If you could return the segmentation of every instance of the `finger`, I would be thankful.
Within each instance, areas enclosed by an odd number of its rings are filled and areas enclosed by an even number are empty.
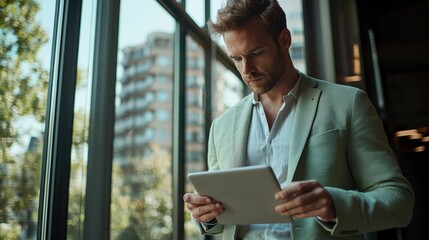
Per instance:
[[[305,181],[293,182],[291,183],[279,192],[275,193],[275,198],[278,200],[289,200],[303,193],[308,192],[312,190],[317,187],[321,187],[321,186],[317,181],[311,180],[307,180],[309,181]]]
[[[199,221],[202,222],[206,222],[210,221],[214,218],[220,214],[224,212],[224,209],[222,205],[223,204],[217,203],[213,204],[196,207],[191,212],[193,217]]]
[[[317,209],[310,211],[301,213],[299,214],[295,214],[291,215],[293,219],[300,219],[304,218],[313,217],[319,216],[319,210],[321,209]]]
[[[309,211],[321,207],[323,201],[319,201],[318,194],[315,194],[312,190],[312,192],[305,193],[297,196],[290,200],[284,203],[277,205],[275,209],[278,213],[280,213],[284,215],[291,215]]]
[[[311,192],[301,195],[295,198],[291,201],[281,204],[276,207],[276,211],[283,215],[290,215],[296,218],[311,217],[318,216],[324,219],[335,219],[336,215],[335,212],[335,208],[329,193],[325,189],[321,188],[317,188]]]
[[[326,221],[334,220],[335,219],[335,215],[332,215],[330,209],[327,205],[323,205],[319,208],[317,208],[310,210],[306,211],[302,211],[299,213],[293,213],[293,210],[290,215],[295,219],[305,218],[310,217],[319,217],[325,220]]]
[[[285,203],[277,205],[275,208],[276,212],[277,212],[283,215],[292,215],[297,214],[311,210],[317,207],[317,203],[313,202],[309,202],[298,204],[291,201]]]
[[[223,209],[223,207],[221,203],[215,203],[211,204],[203,205],[187,204],[187,208],[189,209],[194,217],[200,217],[200,216],[208,213],[214,211],[218,211],[222,209]]]
[[[203,204],[208,204],[212,203],[212,201],[210,197],[196,194],[192,193],[185,193],[183,197],[183,199],[186,203],[202,205]]]
[[[210,212],[206,214],[199,217],[194,217],[197,221],[202,222],[209,222],[211,221],[219,215],[222,213],[217,211],[213,211],[211,212]]]
[[[295,216],[301,214],[307,213],[313,211],[325,208],[326,205],[324,204],[322,200],[316,200],[318,201],[314,201],[307,204],[301,205],[291,208],[285,208],[284,206],[280,206],[276,207],[276,211],[281,214],[284,215],[288,215]],[[317,215],[318,215],[322,214],[318,212]]]

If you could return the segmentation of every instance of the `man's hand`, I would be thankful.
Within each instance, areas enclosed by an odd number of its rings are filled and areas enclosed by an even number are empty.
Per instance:
[[[330,193],[318,182],[313,180],[308,181],[293,182],[274,195],[277,200],[286,200],[285,202],[276,206],[275,210],[282,215],[289,215],[296,219],[311,217],[318,217],[324,221],[332,221],[336,219],[335,207]]]
[[[194,218],[200,222],[209,222],[222,213],[223,213],[224,209],[221,203],[217,202],[213,202],[213,200],[209,197],[191,193],[187,193],[183,195],[183,199],[186,204],[187,209],[189,210]]]

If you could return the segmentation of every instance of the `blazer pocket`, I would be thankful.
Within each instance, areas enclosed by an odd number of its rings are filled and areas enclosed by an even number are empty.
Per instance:
[[[337,185],[334,180],[347,179],[350,177],[350,172],[348,166],[346,154],[347,154],[347,135],[345,129],[331,129],[331,130],[311,136],[308,141],[303,154],[303,158],[300,162],[305,172],[305,177],[315,179],[321,182],[322,184]]]
[[[318,133],[314,135],[310,136],[310,139],[315,138],[320,138],[318,137],[324,138],[328,138],[333,137],[340,136],[345,133],[345,129],[332,129],[325,131],[321,133]]]

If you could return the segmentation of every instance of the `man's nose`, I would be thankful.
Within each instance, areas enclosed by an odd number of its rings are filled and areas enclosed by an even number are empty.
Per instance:
[[[255,67],[253,62],[252,60],[247,58],[243,58],[242,63],[242,73],[245,75],[250,75],[255,71]]]

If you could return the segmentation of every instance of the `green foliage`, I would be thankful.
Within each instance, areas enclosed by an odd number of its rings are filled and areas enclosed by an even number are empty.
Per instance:
[[[9,150],[12,145],[18,142],[18,132],[14,128],[14,123],[22,116],[31,115],[43,123],[44,119],[48,81],[48,72],[42,66],[41,62],[36,58],[40,49],[47,41],[47,36],[40,23],[36,21],[36,15],[39,10],[39,3],[34,0],[0,0],[0,7],[0,239],[17,239],[23,230],[28,233],[34,230],[37,210],[37,200],[39,193],[41,150],[40,146],[34,151],[30,151],[19,156],[11,156]]]
[[[84,192],[85,190],[83,186],[75,183],[71,181],[70,183],[69,194],[68,217],[67,222],[67,239],[83,239],[83,234],[84,212]],[[72,172],[76,174],[80,172],[79,168],[82,168],[83,160],[72,164]]]
[[[39,10],[39,4],[34,0],[8,0],[6,1],[0,1],[0,77],[1,81],[0,86],[0,138],[1,142],[0,149],[0,164],[12,161],[7,150],[16,141],[17,137],[16,132],[12,123],[20,116],[31,115],[44,122],[48,77],[48,72],[42,68],[41,62],[37,59],[37,55],[40,49],[47,41],[47,36],[40,23],[36,21],[36,15]]]
[[[37,140],[35,139],[34,148],[27,152],[22,156],[22,160],[10,166],[5,175],[0,180],[2,180],[2,184],[0,184],[1,192],[0,223],[4,225],[3,229],[0,227],[0,236],[7,236],[7,238],[0,237],[0,239],[18,239],[16,234],[25,229],[25,234],[31,235],[34,234],[37,221],[37,205],[39,193],[41,165],[41,146]]]
[[[0,239],[14,240],[18,240],[19,239],[19,235],[21,230],[21,226],[19,224],[13,223],[15,224],[6,224],[0,225]]]
[[[84,109],[76,109],[74,113],[72,144],[72,153],[70,176],[69,196],[68,207],[67,232],[67,239],[83,239],[83,231],[85,206],[85,184],[84,177],[86,173],[87,165],[85,159],[86,152],[85,149],[88,138],[88,127],[89,117]],[[84,71],[78,69],[78,84],[77,88],[81,87],[83,82],[81,73]]]
[[[133,159],[131,165],[126,168],[115,168],[113,178],[114,185],[112,191],[112,212],[111,225],[112,239],[123,240],[132,240],[147,239],[160,240],[172,238],[172,193],[171,170],[171,156],[166,152],[153,145],[152,149],[153,153],[149,157]]]

